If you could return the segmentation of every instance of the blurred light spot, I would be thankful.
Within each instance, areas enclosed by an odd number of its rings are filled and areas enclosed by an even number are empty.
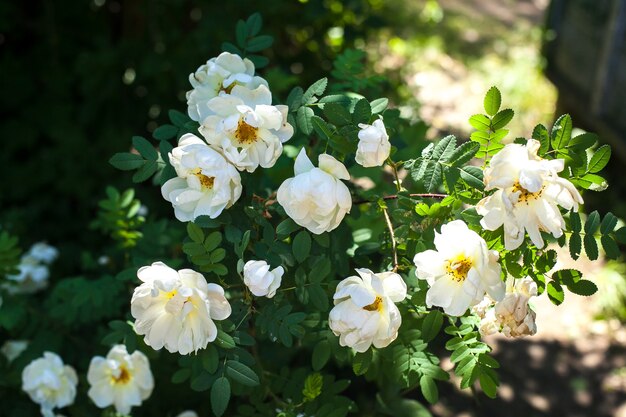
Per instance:
[[[160,115],[161,111],[161,107],[155,104],[150,107],[148,113],[149,117],[153,119],[157,118]]]
[[[342,27],[333,27],[328,30],[327,34],[330,40],[330,45],[333,46],[337,46],[337,47],[341,46],[343,42],[344,32],[344,28]]]
[[[105,4],[106,0],[94,0],[94,2],[93,2],[96,7],[101,7]]]
[[[155,122],[157,121],[151,121],[146,124],[146,130],[149,132],[153,132],[158,126],[159,125]]]
[[[303,67],[302,63],[296,62],[292,64],[291,63],[290,69],[293,74],[301,74],[303,71]]]
[[[382,8],[382,7],[384,4],[384,0],[369,0],[368,2],[372,9],[376,10]]]
[[[397,54],[404,55],[407,49],[406,42],[402,39],[398,37],[393,37],[395,38],[390,39],[388,44],[391,51]]]
[[[300,3],[304,4],[308,3],[308,0],[299,0]]]
[[[133,68],[129,68],[124,72],[123,79],[124,84],[129,85],[133,83],[135,79],[136,75],[136,73],[134,69]]]
[[[157,53],[161,54],[165,52],[166,48],[165,44],[162,42],[156,42],[154,46],[154,51]]]
[[[421,20],[427,22],[439,23],[443,19],[444,13],[437,0],[428,0],[425,5],[420,15]]]
[[[338,14],[342,12],[343,10],[343,4],[339,1],[333,1],[330,5],[330,10],[333,12]]]
[[[196,22],[200,20],[202,17],[202,11],[200,8],[196,7],[197,8],[193,8],[190,12],[190,16],[191,20]]]

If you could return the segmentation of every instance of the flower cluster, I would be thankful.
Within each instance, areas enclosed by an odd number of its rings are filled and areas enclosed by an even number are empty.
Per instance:
[[[520,337],[528,335],[534,335],[537,330],[535,322],[536,314],[532,309],[529,303],[530,298],[537,295],[537,285],[531,278],[527,277],[522,279],[515,280],[509,277],[506,294],[502,300],[495,302],[487,296],[484,301],[477,305],[473,308],[473,312],[481,318],[479,329],[480,333],[484,336],[496,333],[501,333],[508,337]]]
[[[33,245],[26,254],[22,256],[21,261],[18,267],[20,273],[7,276],[9,282],[2,285],[9,293],[16,294],[30,294],[45,289],[48,285],[48,281],[50,273],[49,267],[56,259],[59,253],[56,248],[43,242],[40,242]]]
[[[184,222],[195,220],[198,216],[205,215],[215,218],[239,199],[242,191],[240,171],[254,172],[258,167],[269,168],[275,164],[283,149],[282,144],[291,138],[294,129],[287,121],[287,106],[272,106],[272,95],[264,79],[254,75],[255,69],[252,61],[224,51],[217,58],[213,58],[188,77],[193,89],[187,93],[188,115],[201,125],[199,130],[204,140],[192,134],[182,135],[178,144],[169,154],[169,159],[178,176],[167,181],[162,187],[163,197],[173,205],[177,219]]]
[[[558,206],[571,210],[577,211],[578,205],[583,203],[582,197],[571,182],[557,175],[564,169],[564,159],[545,160],[537,155],[540,145],[538,141],[530,138],[526,145],[516,144],[509,144],[491,159],[489,167],[484,172],[485,190],[496,189],[496,192],[480,201],[476,207],[477,212],[483,217],[481,224],[486,230],[495,230],[502,226],[504,227],[505,248],[512,251],[522,244],[526,231],[536,248],[543,248],[544,244],[540,231],[544,230],[549,232],[556,238],[562,236],[565,224]]]

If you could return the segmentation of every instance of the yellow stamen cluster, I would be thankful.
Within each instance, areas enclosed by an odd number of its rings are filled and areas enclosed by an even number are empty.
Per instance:
[[[512,188],[512,192],[520,192],[518,199],[518,203],[526,203],[528,206],[528,202],[538,199],[542,194],[542,193],[545,188],[545,185],[538,191],[534,193],[530,192],[520,185],[519,181],[516,181]]]
[[[240,144],[250,144],[256,142],[258,138],[257,134],[258,128],[252,126],[248,124],[241,118],[240,118],[235,134],[236,139],[238,140]]]
[[[446,273],[452,277],[455,281],[459,282],[463,282],[467,277],[468,272],[473,266],[473,262],[471,259],[461,256],[453,260],[448,260],[445,267]]]
[[[129,371],[127,370],[125,366],[121,366],[120,372],[118,376],[117,377],[113,376],[111,376],[111,383],[114,384],[124,384],[128,383],[131,379],[131,375]]]
[[[210,177],[205,175],[201,173],[201,168],[197,168],[191,172],[195,175],[199,180],[203,189],[211,190],[212,189],[214,185],[215,177]]]
[[[371,311],[381,311],[383,307],[383,302],[382,297],[378,296],[377,296],[374,302],[371,304],[363,307],[364,310]]]

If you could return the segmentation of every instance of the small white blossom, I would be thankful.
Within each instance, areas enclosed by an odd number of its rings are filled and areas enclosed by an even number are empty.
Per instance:
[[[150,395],[154,387],[154,381],[148,359],[142,352],[138,351],[129,354],[124,345],[114,345],[105,358],[99,356],[93,357],[88,368],[87,379],[90,386],[88,395],[100,409],[113,405],[118,414],[129,414],[133,406],[140,406]]]
[[[368,269],[355,269],[360,276],[351,276],[341,281],[338,285],[333,298],[335,305],[329,315],[329,325],[334,334],[340,337],[340,345],[351,347],[358,352],[365,352],[373,345],[378,348],[386,347],[397,338],[398,330],[401,324],[401,315],[395,303],[402,301],[406,298],[407,292],[406,284],[397,273],[391,272],[374,273]]]
[[[216,114],[205,117],[199,130],[206,140],[208,144],[217,149],[240,170],[252,172],[259,166],[266,169],[274,166],[283,149],[283,143],[290,139],[294,132],[293,128],[287,121],[288,107],[283,105],[272,106],[272,96],[270,91],[264,84],[253,90],[236,86],[229,95],[220,96],[211,100],[207,105]]]
[[[189,80],[193,88],[186,93],[189,117],[193,120],[201,122],[211,113],[207,105],[208,101],[217,96],[229,94],[234,86],[243,86],[253,90],[261,85],[268,85],[263,78],[254,75],[255,70],[254,65],[250,60],[228,52],[224,52],[217,57],[212,58],[190,75]]]
[[[195,411],[191,410],[186,410],[177,415],[176,417],[198,417],[198,415]]]
[[[29,342],[25,340],[9,340],[4,343],[0,349],[0,351],[7,359],[9,363],[16,359],[18,357],[27,349]]]
[[[426,280],[430,287],[426,296],[426,302],[429,307],[435,305],[443,308],[446,313],[453,316],[462,316],[469,307],[482,301],[486,293],[496,300],[502,300],[506,288],[500,277],[501,267],[498,261],[499,255],[497,251],[489,250],[484,240],[475,232],[469,229],[463,221],[456,220],[441,226],[441,233],[435,233],[434,243],[437,250],[428,250],[415,255],[416,274],[418,278]]]
[[[56,248],[43,242],[40,242],[33,245],[30,249],[27,255],[42,263],[46,264],[50,264],[58,258],[59,252]]]
[[[57,354],[49,352],[44,352],[44,356],[33,361],[25,367],[22,373],[22,390],[26,392],[30,397],[32,401],[40,405],[41,411],[44,416],[53,416],[53,408],[61,408],[73,404],[76,394],[76,387],[78,380],[75,370],[71,367],[63,364],[62,360]]]
[[[564,169],[564,159],[546,160],[536,155],[541,143],[531,138],[526,145],[514,144],[507,145],[491,159],[490,165],[484,172],[485,190],[497,189],[495,193],[481,200],[475,208],[482,217],[481,224],[486,230],[495,230],[504,225],[505,246],[507,250],[514,250],[520,246],[527,232],[535,246],[541,248],[545,245],[540,231],[547,231],[557,238],[562,236],[565,225],[559,206],[567,210],[578,211],[578,205],[583,203],[582,197],[571,182],[557,175]]]
[[[361,129],[358,134],[359,141],[355,158],[356,162],[364,167],[382,166],[390,154],[391,146],[387,132],[383,122],[380,118],[379,120],[374,121],[372,125],[362,124],[357,125]]]
[[[296,159],[294,168],[295,176],[284,181],[280,186],[277,193],[277,201],[285,210],[288,216],[294,220],[297,224],[306,228],[315,234],[331,231],[338,227],[346,214],[350,212],[352,203],[350,193],[347,187],[341,180],[348,180],[350,176],[345,166],[330,155],[325,154],[319,155],[319,169],[313,165],[303,148]]]
[[[135,331],[140,335],[145,335],[144,342],[157,351],[163,347],[171,353],[178,352],[183,355],[203,349],[217,337],[217,328],[213,320],[224,320],[231,315],[231,307],[225,297],[223,288],[217,284],[207,283],[203,275],[190,269],[175,270],[160,262],[156,262],[149,266],[145,266],[139,269],[137,276],[143,283],[134,290],[131,302],[131,313],[135,320]]]
[[[206,215],[213,219],[219,216],[225,208],[232,206],[241,196],[242,188],[240,174],[223,156],[209,146],[201,139],[192,134],[187,134],[180,137],[179,146],[173,149],[169,155],[170,161],[178,176],[169,180],[161,188],[163,197],[173,205],[176,218],[184,222],[193,220],[202,215]]]
[[[276,291],[280,286],[284,270],[282,266],[280,266],[270,271],[270,265],[264,261],[252,260],[245,263],[243,271],[244,279],[244,283],[255,296],[264,296],[271,299],[276,293]]]
[[[30,256],[23,256],[18,267],[19,273],[15,275],[7,275],[8,282],[2,285],[10,294],[31,294],[44,289],[48,287],[48,281],[50,273],[47,265],[43,264],[38,260]]]
[[[481,319],[479,327],[480,334],[484,336],[499,332],[508,337],[518,337],[535,334],[537,330],[535,322],[536,314],[529,305],[530,298],[537,295],[537,287],[535,282],[530,277],[516,280],[510,278],[507,284],[507,292],[502,300],[494,303],[493,301],[487,298],[480,304],[483,308],[475,309],[474,313],[478,315]]]

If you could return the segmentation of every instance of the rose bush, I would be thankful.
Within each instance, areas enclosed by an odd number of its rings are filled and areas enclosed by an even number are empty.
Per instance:
[[[557,305],[564,300],[564,287],[581,296],[596,292],[595,284],[573,269],[556,270],[556,245],[565,246],[576,259],[584,248],[589,259],[598,259],[597,237],[607,256],[617,258],[626,234],[612,214],[589,213],[584,223],[578,211],[584,209],[582,192],[607,188],[599,173],[608,162],[611,149],[589,133],[572,137],[572,120],[567,114],[557,120],[551,130],[539,124],[528,139],[506,137],[513,110],[501,109],[502,99],[496,87],[486,92],[484,112],[468,119],[475,132],[461,145],[452,135],[427,145],[411,142],[412,126],[387,99],[366,97],[345,87],[359,84],[323,78],[306,88],[295,87],[285,99],[271,93],[272,86],[254,70],[267,59],[258,53],[272,44],[271,36],[259,35],[262,20],[256,14],[236,25],[237,44],[224,43],[225,51],[191,73],[187,113],[169,111],[170,122],[153,130],[154,141],[133,136],[133,151],[114,155],[109,162],[120,170],[133,171],[133,182],[149,182],[148,190],[171,204],[166,219],[142,208],[133,191],[108,188],[92,226],[112,238],[111,251],[85,262],[84,276],[64,278],[51,287],[39,286],[46,314],[40,314],[34,295],[10,289],[27,278],[45,282],[56,253],[39,246],[21,259],[16,239],[3,232],[0,236],[1,267],[4,274],[0,323],[11,339],[0,362],[6,380],[0,389],[13,394],[1,410],[40,410],[45,415],[59,411],[70,416],[102,414],[276,416],[412,415],[413,411],[427,412],[421,402],[402,398],[403,393],[418,387],[425,402],[438,402],[438,381],[449,380],[450,374],[440,367],[441,351],[448,350],[462,389],[478,385],[487,396],[496,396],[499,365],[480,336],[498,332],[510,337],[533,335],[543,320],[531,309],[530,297],[547,296]],[[379,392],[373,397],[349,389],[350,382],[373,385]]]

